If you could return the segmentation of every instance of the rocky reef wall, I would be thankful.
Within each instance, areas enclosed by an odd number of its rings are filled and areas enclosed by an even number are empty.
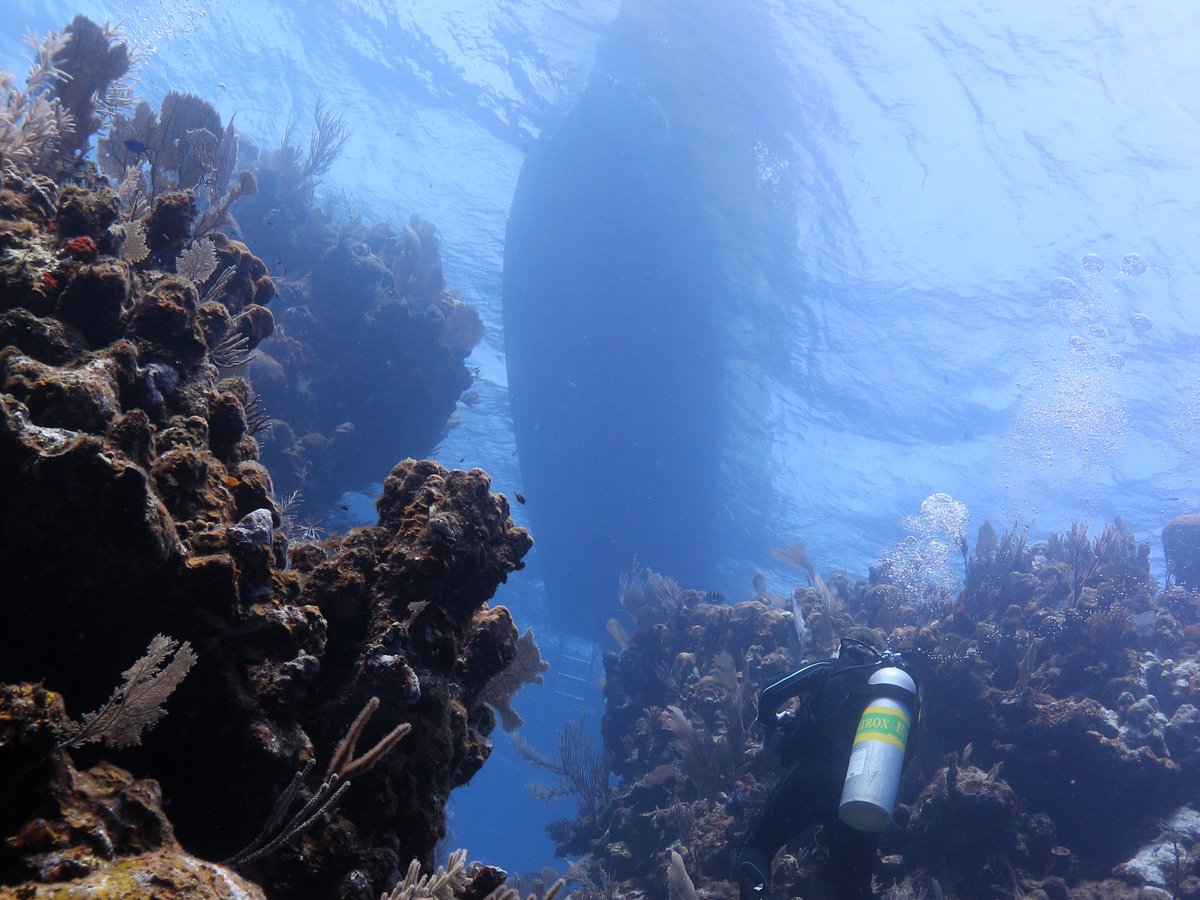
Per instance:
[[[0,895],[238,897],[377,897],[403,880],[412,860],[428,869],[446,829],[446,799],[488,759],[496,709],[510,716],[512,695],[544,669],[530,633],[521,636],[506,607],[488,603],[532,545],[482,470],[455,471],[410,458],[391,465],[377,504],[379,523],[322,542],[288,521],[259,448],[270,419],[246,371],[249,358],[276,327],[268,304],[279,295],[264,261],[233,235],[232,204],[257,189],[253,172],[231,177],[237,136],[199,98],[170,94],[160,110],[88,116],[88,104],[124,74],[118,33],[81,19],[41,48],[49,70],[31,73],[32,88],[6,99],[20,127],[0,133]],[[401,331],[413,369],[427,353],[461,362],[473,332],[445,341],[444,315],[433,330]],[[98,135],[103,168],[120,165],[120,179],[105,178],[87,154]],[[471,883],[483,896],[503,881],[503,872],[489,870]],[[458,308],[439,282],[425,307]],[[429,225],[423,246],[436,250]]]

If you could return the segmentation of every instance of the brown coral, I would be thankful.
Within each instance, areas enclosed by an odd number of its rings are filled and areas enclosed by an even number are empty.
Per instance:
[[[207,349],[197,316],[198,298],[194,287],[190,282],[175,276],[167,276],[159,281],[150,291],[138,297],[127,312],[126,318],[130,332],[138,338],[176,358],[194,361],[203,357]]]
[[[164,896],[217,896],[220,881],[255,897],[257,889],[221,868],[184,854],[174,835],[193,853],[219,860],[247,844],[297,770],[332,757],[353,711],[379,697],[376,717],[361,717],[352,732],[392,752],[364,753],[373,766],[347,764],[357,784],[327,818],[253,862],[253,873],[275,896],[330,895],[350,878],[377,896],[408,858],[429,859],[443,831],[448,792],[470,779],[489,756],[495,719],[488,700],[507,714],[512,694],[544,667],[529,632],[521,639],[506,607],[488,603],[532,545],[484,474],[409,460],[395,467],[379,500],[380,524],[316,545],[289,541],[254,434],[265,415],[248,383],[219,373],[275,328],[265,304],[276,287],[248,245],[214,237],[232,275],[223,287],[219,270],[201,287],[162,271],[190,238],[196,212],[190,191],[169,191],[194,179],[166,125],[140,112],[104,141],[109,162],[142,133],[153,154],[151,180],[144,238],[155,252],[135,265],[112,258],[114,195],[6,170],[0,210],[0,295],[0,597],[0,789],[0,883],[31,897],[65,888],[121,890],[151,878]],[[146,736],[135,762],[156,781],[134,779],[102,758],[89,771],[75,771],[63,696],[77,714],[102,704],[123,669],[157,631],[178,636],[197,648],[201,657],[171,702],[178,709]],[[427,252],[421,279],[439,285],[428,309],[404,313],[402,321],[458,394],[466,370],[438,340],[445,310],[432,226],[420,226]],[[163,104],[184,119],[213,123],[204,106],[175,95]],[[246,343],[218,359],[213,347],[232,331]],[[398,723],[412,724],[413,734],[396,745]],[[409,342],[382,335],[390,353]]]
[[[92,347],[99,347],[118,339],[123,333],[122,315],[134,292],[133,278],[129,267],[121,261],[113,260],[82,267],[75,271],[58,299],[56,314],[61,321],[78,328]]]
[[[250,250],[243,242],[230,239],[221,232],[215,232],[209,236],[215,245],[219,263],[218,273],[232,267],[233,273],[221,298],[225,305],[235,314],[252,304],[265,305],[275,294],[275,287],[268,274],[265,263]]]

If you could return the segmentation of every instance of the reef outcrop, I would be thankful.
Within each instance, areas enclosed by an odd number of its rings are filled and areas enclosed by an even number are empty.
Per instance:
[[[1141,890],[1179,897],[1200,896],[1193,811],[1200,755],[1197,661],[1200,594],[1178,586],[1159,591],[1149,571],[1149,552],[1119,519],[1093,539],[1081,524],[1032,545],[1017,529],[1002,536],[985,524],[967,561],[966,585],[957,597],[909,599],[884,565],[859,582],[838,574],[825,583],[797,556],[806,584],[785,599],[756,582],[756,597],[732,605],[653,573],[635,574],[621,593],[634,630],[609,623],[620,650],[607,654],[602,754],[562,754],[562,761],[587,759],[595,771],[570,783],[603,783],[601,794],[583,797],[578,817],[549,826],[561,853],[583,856],[574,868],[586,896],[672,896],[676,854],[699,896],[736,897],[732,860],[747,826],[783,772],[754,723],[758,690],[802,664],[831,655],[841,635],[870,638],[902,651],[923,687],[923,716],[892,828],[883,834],[875,875],[878,896],[1013,897],[1133,897]],[[775,891],[781,896],[824,896],[811,836],[800,834],[774,860]]]
[[[134,778],[127,770],[103,761],[83,771],[76,768],[69,754],[54,751],[56,744],[71,735],[73,723],[67,716],[61,696],[39,685],[25,683],[0,686],[0,757],[20,760],[28,771],[42,773],[44,780],[35,784],[4,783],[6,800],[19,808],[36,806],[39,815],[23,822],[17,833],[5,835],[9,852],[18,854],[36,876],[12,891],[0,886],[0,895],[8,897],[97,896],[149,896],[144,885],[154,884],[154,897],[264,898],[263,890],[228,867],[191,856],[183,850],[164,811],[162,791],[154,780]],[[13,821],[11,808],[6,808],[6,822]]]
[[[1164,528],[1162,536],[1163,547],[1167,562],[1169,580],[1173,580],[1185,588],[1192,590],[1200,589],[1200,514],[1185,514],[1173,518]]]
[[[397,456],[429,453],[450,429],[457,404],[479,402],[466,360],[485,335],[479,313],[448,288],[443,277],[441,239],[434,224],[414,214],[401,226],[365,225],[359,212],[347,210],[343,221],[335,221],[315,205],[310,165],[297,148],[286,146],[262,154],[255,170],[257,193],[239,200],[233,211],[241,234],[270,265],[281,288],[275,332],[248,363],[248,370],[272,417],[273,428],[263,436],[264,458],[275,475],[282,496],[299,487],[310,510],[320,513],[336,501],[343,490],[382,481]],[[334,125],[319,115],[313,140],[318,144]]]
[[[259,446],[264,419],[258,395],[239,367],[273,328],[274,284],[251,247],[216,230],[246,180],[213,192],[232,133],[200,98],[169,94],[160,118],[147,108],[113,124],[100,155],[106,166],[122,165],[119,191],[86,163],[68,145],[36,170],[4,144],[0,221],[0,896],[120,895],[153,896],[222,897],[377,897],[403,879],[412,859],[428,868],[445,829],[446,798],[485,764],[497,709],[510,714],[513,694],[545,668],[528,633],[521,637],[506,607],[488,603],[532,545],[482,470],[454,471],[410,458],[392,467],[377,505],[379,522],[319,544],[288,530]],[[197,154],[151,153],[183,121],[187,140],[209,147],[211,171],[193,172]],[[115,33],[102,31],[108,73],[119,67]]]

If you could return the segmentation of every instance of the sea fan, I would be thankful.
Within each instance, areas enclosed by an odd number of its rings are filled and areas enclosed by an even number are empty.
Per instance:
[[[124,173],[120,178],[117,189],[117,195],[122,213],[122,218],[129,221],[141,218],[148,210],[148,199],[150,195],[149,184],[140,164],[134,164],[124,169]]]
[[[441,338],[441,344],[465,356],[479,344],[484,335],[484,326],[478,312],[466,303],[456,300],[450,312],[446,317]]]
[[[215,271],[218,265],[218,260],[213,242],[207,238],[194,242],[184,251],[180,255],[176,264],[176,273],[197,284],[203,284]]]
[[[197,657],[190,644],[159,634],[151,642],[145,655],[123,673],[124,680],[104,706],[95,712],[85,715],[77,731],[64,745],[74,747],[102,740],[110,747],[121,748],[140,745],[142,733],[151,728],[166,714],[165,703],[196,661]]]
[[[528,684],[543,684],[542,673],[550,666],[541,657],[532,629],[528,629],[517,641],[513,661],[502,671],[488,680],[479,698],[492,707],[500,716],[503,729],[507,732],[512,732],[523,725],[523,719],[511,705],[515,694]]]
[[[125,239],[121,247],[120,254],[121,259],[132,264],[136,264],[145,260],[149,254],[149,249],[145,239],[145,225],[144,220],[139,219],[126,226]]]

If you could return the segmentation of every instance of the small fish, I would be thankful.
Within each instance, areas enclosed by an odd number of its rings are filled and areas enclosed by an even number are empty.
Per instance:
[[[522,493],[518,492],[514,492],[515,499],[521,504],[525,506],[526,499]]]
[[[129,139],[124,142],[125,147],[130,151],[136,154],[146,154],[147,148],[145,144],[135,139]]]

